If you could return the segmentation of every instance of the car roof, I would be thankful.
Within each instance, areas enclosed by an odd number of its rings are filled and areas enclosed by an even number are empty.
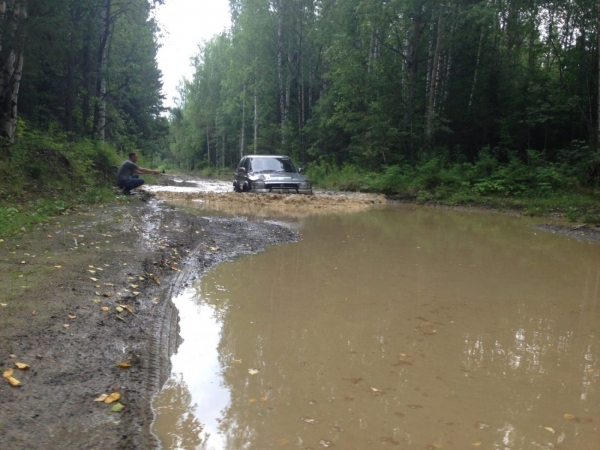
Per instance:
[[[283,155],[247,155],[244,157],[251,158],[288,158],[289,160],[289,156]]]

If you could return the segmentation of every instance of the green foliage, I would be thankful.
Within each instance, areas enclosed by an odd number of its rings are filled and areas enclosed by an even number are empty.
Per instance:
[[[50,136],[39,132],[28,132],[12,145],[1,143],[5,146],[0,163],[0,231],[3,236],[12,234],[35,223],[43,222],[53,215],[59,214],[79,204],[106,202],[114,200],[114,180],[118,164],[121,160],[113,148],[106,144],[85,139],[72,141],[65,135]]]

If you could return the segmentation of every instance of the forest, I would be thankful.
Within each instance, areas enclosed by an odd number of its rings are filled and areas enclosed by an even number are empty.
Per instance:
[[[373,191],[424,202],[477,203],[489,198],[549,200],[538,208],[550,208],[552,202],[596,204],[600,180],[600,105],[599,90],[600,4],[583,0],[230,0],[231,28],[200,44],[192,61],[194,75],[181,83],[176,108],[163,108],[161,73],[155,60],[162,31],[153,14],[161,0],[0,0],[0,152],[1,196],[7,205],[20,195],[31,192],[34,197],[55,190],[97,193],[113,179],[116,164],[130,151],[140,151],[143,164],[161,168],[229,174],[242,154],[258,153],[288,154],[304,167],[315,184],[341,189]]]

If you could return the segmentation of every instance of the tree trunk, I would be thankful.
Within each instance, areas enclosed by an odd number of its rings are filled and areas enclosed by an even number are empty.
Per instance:
[[[284,135],[285,123],[286,119],[285,112],[285,108],[283,64],[283,0],[278,0],[278,11],[277,15],[278,19],[277,48],[277,61],[279,97],[279,107],[281,130],[281,140],[283,146],[285,142]]]
[[[23,56],[24,38],[21,25],[27,17],[27,4],[26,0],[7,1],[0,2],[0,52],[2,71],[0,78],[0,135],[13,143],[17,130],[17,107],[23,63]],[[8,43],[2,47],[1,43]]]
[[[436,45],[431,73],[430,82],[428,107],[427,122],[427,127],[426,134],[429,139],[432,137],[433,118],[435,113],[435,102],[437,86],[437,82],[439,77],[438,69],[441,50],[443,29],[443,15],[440,7],[440,11],[438,21]]]
[[[597,41],[598,63],[598,86],[597,109],[597,128],[596,145],[597,149],[599,145],[598,141],[600,140],[600,1],[598,2],[597,30]]]
[[[474,95],[476,85],[477,81],[479,66],[480,64],[482,47],[484,34],[484,28],[482,24],[481,30],[476,62],[472,86],[468,104],[468,111],[470,112],[471,107]]]
[[[246,91],[247,89],[245,84],[244,83],[242,98],[242,123],[241,128],[240,151],[240,159],[244,154],[245,143],[246,109]]]
[[[104,141],[106,137],[106,97],[107,93],[106,78],[108,67],[108,43],[110,34],[111,20],[111,14],[112,0],[105,0],[101,14],[102,33],[99,54],[99,66],[100,70],[98,88],[98,110],[96,126],[97,133],[100,140]]]
[[[258,137],[258,96],[256,91],[256,87],[255,85],[254,104],[254,132],[253,153],[255,154],[257,153]]]

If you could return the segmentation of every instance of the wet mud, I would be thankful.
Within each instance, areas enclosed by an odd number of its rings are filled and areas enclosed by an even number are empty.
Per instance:
[[[116,206],[76,211],[51,220],[33,231],[1,240],[0,249],[0,370],[13,370],[13,375],[22,385],[13,388],[4,377],[0,382],[0,448],[22,449],[45,448],[78,449],[155,448],[158,444],[150,429],[153,418],[150,402],[169,374],[169,356],[178,347],[177,313],[170,300],[189,282],[211,266],[240,254],[260,252],[265,246],[297,240],[297,235],[284,225],[233,218],[202,218],[176,210],[147,195],[121,198]],[[119,393],[120,412],[110,411],[115,405],[93,400],[110,393]],[[26,370],[17,370],[16,362],[30,365]]]
[[[533,226],[534,228],[570,238],[575,240],[595,242],[600,241],[600,226],[598,225],[581,224],[577,225],[553,224],[539,224]]]

